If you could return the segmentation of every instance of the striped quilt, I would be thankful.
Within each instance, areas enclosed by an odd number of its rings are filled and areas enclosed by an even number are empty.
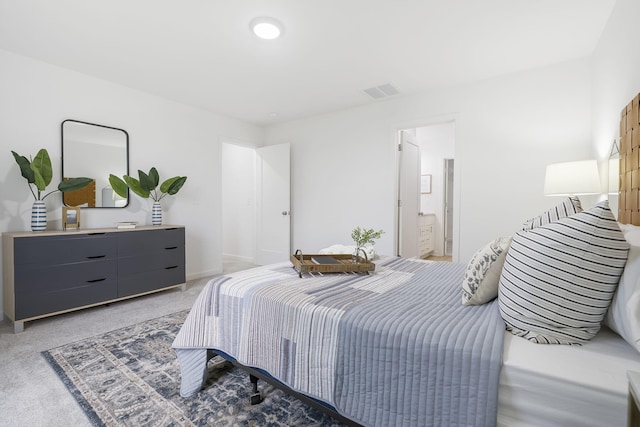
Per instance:
[[[459,264],[429,262],[389,257],[376,261],[376,271],[370,275],[305,275],[301,279],[289,263],[275,264],[212,279],[202,291],[173,344],[180,364],[182,378],[180,394],[185,397],[197,393],[206,378],[207,349],[221,350],[245,365],[262,369],[291,388],[327,403],[346,416],[365,425],[437,425],[438,420],[452,421],[456,412],[464,413],[464,425],[495,425],[498,383],[504,327],[495,304],[467,307],[459,303],[464,266]],[[482,423],[465,415],[474,411]],[[425,407],[433,424],[425,421]]]

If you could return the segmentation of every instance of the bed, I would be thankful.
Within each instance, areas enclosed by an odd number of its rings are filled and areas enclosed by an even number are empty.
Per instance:
[[[181,367],[181,396],[196,395],[206,378],[206,363],[214,352],[247,369],[250,374],[268,380],[352,425],[383,426],[465,425],[536,426],[623,426],[627,416],[627,370],[640,371],[638,304],[637,282],[640,275],[640,228],[616,223],[605,201],[583,212],[577,198],[570,198],[528,222],[513,237],[496,239],[478,251],[468,264],[425,261],[392,257],[379,257],[372,275],[304,275],[301,279],[290,263],[275,264],[212,279],[201,293],[173,344]],[[541,317],[535,302],[550,276],[572,275],[550,312]],[[572,252],[576,237],[569,234],[588,235],[590,248],[581,245],[579,262]],[[560,229],[567,240],[542,248],[543,242]],[[533,283],[533,289],[519,289],[514,297],[512,284]],[[576,324],[574,316],[580,307],[590,308]],[[565,292],[574,292],[577,285],[584,294],[565,299]],[[531,327],[541,319],[553,322]],[[520,318],[511,312],[518,306]],[[521,307],[518,296],[528,305]],[[553,324],[564,326],[554,331]]]

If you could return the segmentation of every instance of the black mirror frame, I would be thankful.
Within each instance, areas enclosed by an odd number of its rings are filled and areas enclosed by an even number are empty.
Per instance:
[[[61,177],[64,177],[64,123],[70,122],[99,127],[123,132],[125,136],[126,172],[127,176],[129,173],[129,135],[127,131],[123,129],[99,124],[93,123],[72,119],[66,119],[61,122],[60,128],[61,142]],[[103,208],[107,209],[116,208],[118,209],[125,208],[129,205],[131,198],[131,193],[127,187],[127,200],[125,206],[104,206],[82,207],[82,209],[92,208],[91,209]],[[64,192],[62,195],[62,200],[63,206],[67,206],[64,201]]]

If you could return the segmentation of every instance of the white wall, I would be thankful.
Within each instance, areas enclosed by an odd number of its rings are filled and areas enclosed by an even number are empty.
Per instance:
[[[395,147],[396,131],[454,119],[456,132],[456,222],[453,239],[460,243],[453,259],[466,262],[477,249],[488,241],[501,235],[511,235],[523,221],[558,202],[542,195],[545,166],[550,163],[591,158],[590,130],[591,78],[590,60],[586,58],[477,83],[467,86],[390,99],[360,107],[273,126],[266,128],[266,143],[290,142],[292,147],[292,163],[293,237],[294,247],[310,252],[335,243],[349,243],[351,230],[358,225],[388,231],[377,245],[379,253],[393,254],[393,234],[395,219],[396,159]]]
[[[416,129],[416,138],[421,151],[421,174],[431,174],[431,182],[432,190],[430,194],[420,194],[421,213],[435,213],[434,242],[434,255],[440,256],[444,255],[444,159],[455,157],[455,125],[452,121],[419,128]]]
[[[221,272],[222,263],[220,160],[220,141],[222,137],[254,142],[262,140],[262,130],[242,122],[162,99],[131,89],[0,50],[0,142],[4,154],[0,156],[0,232],[30,230],[30,211],[33,199],[10,152],[14,150],[23,155],[34,155],[39,148],[46,148],[52,158],[54,177],[51,187],[60,180],[60,125],[64,119],[73,119],[125,129],[130,135],[130,173],[137,174],[138,168],[147,171],[154,165],[162,178],[178,175],[189,177],[179,194],[163,199],[164,223],[186,225],[186,241],[187,279]],[[136,220],[143,224],[150,224],[150,203],[134,195],[129,206],[123,209],[85,209],[82,213],[83,228],[110,227],[119,220]],[[60,230],[61,196],[57,194],[46,199],[50,226]]]
[[[636,0],[617,0],[616,4],[593,56],[593,144],[600,160],[608,158],[613,140],[619,141],[619,130],[620,114],[622,110],[640,91],[640,49],[638,45],[638,23],[640,19],[640,2]]]

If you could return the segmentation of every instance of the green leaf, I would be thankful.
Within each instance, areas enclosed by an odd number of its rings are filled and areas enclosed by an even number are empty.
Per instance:
[[[109,177],[109,182],[112,188],[117,195],[123,198],[127,198],[127,184],[120,177],[110,174]]]
[[[182,187],[186,181],[187,177],[185,176],[183,177],[178,176],[165,180],[160,187],[160,191],[163,193],[166,193],[170,195],[175,195]]]
[[[160,178],[159,179],[159,174],[154,166],[150,170],[148,175],[151,181],[152,187],[152,189],[154,189],[158,186]]]
[[[44,191],[45,191],[47,185],[45,180],[40,171],[34,167],[33,163],[32,162],[31,167],[31,168],[34,173],[34,182],[39,192]]]
[[[85,177],[78,177],[76,178],[72,178],[63,180],[58,186],[58,190],[62,192],[66,192],[73,191],[81,189],[85,187],[95,180]]]
[[[147,192],[149,192],[155,189],[158,183],[154,183],[154,182],[153,178],[142,171],[138,170],[140,188]]]
[[[368,244],[375,244],[375,240],[380,238],[383,233],[384,235],[384,230],[380,230],[376,231],[373,229],[363,229],[358,226],[352,232],[351,236],[355,243],[357,247],[362,247]]]
[[[29,184],[35,183],[35,176],[33,171],[30,166],[30,161],[25,157],[20,155],[13,151],[11,151],[16,161],[20,168],[21,174],[27,180]]]
[[[137,180],[125,174],[124,179],[124,180],[128,186],[134,193],[143,198],[148,198],[150,194],[149,190],[145,190],[141,185],[140,181]]]
[[[36,185],[40,191],[44,191],[51,182],[53,175],[52,169],[51,162],[50,158],[46,149],[40,149],[31,163],[31,168],[36,174]]]

